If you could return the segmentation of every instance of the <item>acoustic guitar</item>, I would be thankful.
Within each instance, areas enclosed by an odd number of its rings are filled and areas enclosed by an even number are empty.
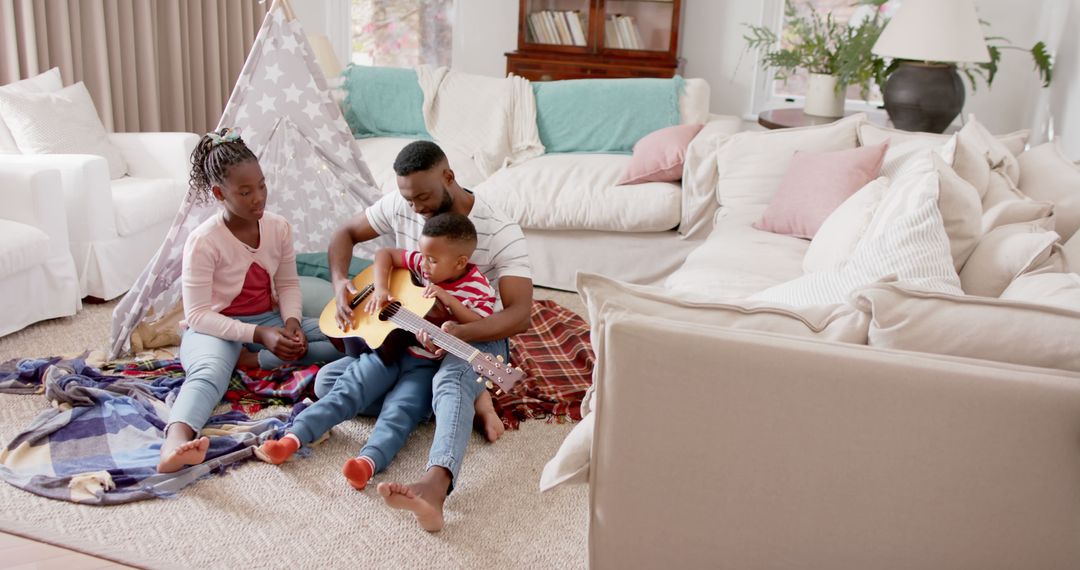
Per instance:
[[[338,326],[336,315],[336,299],[331,299],[322,312],[319,321],[321,331],[329,337],[340,338],[359,336],[373,349],[379,348],[395,330],[402,329],[414,334],[423,329],[437,346],[466,361],[480,375],[476,382],[482,382],[487,378],[489,388],[496,384],[502,392],[508,392],[525,377],[524,371],[504,361],[503,357],[481,352],[470,345],[446,332],[422,316],[432,312],[436,299],[423,297],[424,288],[416,283],[411,272],[403,268],[393,268],[390,277],[390,293],[394,300],[373,316],[362,308],[374,291],[374,266],[370,266],[352,279],[352,284],[358,292],[350,301],[349,306],[353,310],[351,330],[345,331]]]

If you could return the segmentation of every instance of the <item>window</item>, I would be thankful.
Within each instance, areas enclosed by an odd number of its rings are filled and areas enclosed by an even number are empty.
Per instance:
[[[409,67],[421,64],[447,66],[451,64],[453,0],[351,0],[351,62],[356,64],[401,67]]]
[[[760,109],[779,106],[783,102],[792,102],[804,97],[807,89],[807,72],[802,70],[788,77],[786,81],[774,79],[773,70],[765,70],[759,77],[755,90],[755,108]],[[860,4],[854,0],[790,0],[798,10],[806,10],[809,6],[823,14],[830,14],[835,21],[848,23],[859,22],[878,9],[873,6]],[[871,90],[868,100],[863,100],[858,86],[850,86],[846,94],[850,107],[877,108],[883,103],[879,86],[874,85]],[[772,0],[767,4],[765,21],[774,21],[778,37],[784,38],[784,0]],[[890,0],[881,8],[884,17],[889,18],[898,8],[902,0]]]

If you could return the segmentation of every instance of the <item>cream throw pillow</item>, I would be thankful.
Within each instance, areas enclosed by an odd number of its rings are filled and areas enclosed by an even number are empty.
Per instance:
[[[866,119],[864,114],[857,114],[825,125],[765,131],[744,131],[731,136],[722,143],[717,152],[718,183],[716,187],[718,204],[723,208],[735,208],[747,205],[768,205],[778,189],[796,151],[827,152],[857,148],[857,126]]]
[[[59,68],[55,67],[47,71],[27,79],[0,86],[0,93],[46,93],[60,90],[63,86]],[[19,154],[20,151],[8,128],[3,120],[2,112],[0,112],[0,154]]]
[[[1054,211],[1054,204],[1050,202],[1032,200],[1028,198],[1003,201],[985,210],[982,217],[982,233],[986,234],[998,227],[1012,224],[1037,221],[1050,218]]]
[[[1063,153],[1058,143],[1050,142],[1033,148],[1021,155],[1019,160],[1020,170],[1019,188],[1023,194],[1035,200],[1049,201],[1055,204],[1056,230],[1067,242],[1080,228],[1080,166],[1068,160]]]
[[[828,216],[812,240],[803,260],[803,270],[807,273],[835,270],[842,266],[851,256],[863,234],[869,226],[876,210],[889,188],[889,178],[880,177],[867,184],[844,202]]]
[[[20,151],[26,154],[90,154],[102,156],[107,160],[111,179],[120,178],[127,173],[127,165],[119,150],[110,143],[89,93],[83,83],[81,82],[51,93],[0,93],[0,111]]]
[[[1040,273],[1023,275],[1014,280],[999,298],[1005,300],[1023,301],[1054,306],[1080,312],[1080,275],[1073,273]]]
[[[921,288],[958,294],[962,293],[950,249],[950,237],[946,232],[943,214],[938,205],[939,195],[947,191],[941,175],[927,164],[921,172],[906,175],[895,181],[878,207],[870,224],[847,263],[836,270],[806,274],[796,279],[770,288],[751,296],[751,300],[795,306],[825,305],[845,302],[852,291],[862,286],[893,276],[898,280]],[[977,209],[977,199],[972,193],[970,197]]]
[[[910,290],[895,284],[874,284],[854,292],[853,303],[870,314],[869,342],[871,346],[957,356],[1074,371],[1080,370],[1080,310],[1010,300]]]
[[[1056,232],[1048,231],[1045,222],[1029,222],[998,227],[984,236],[960,272],[961,286],[966,294],[987,297],[997,297],[1019,276],[1041,266],[1049,260],[1059,236]]]

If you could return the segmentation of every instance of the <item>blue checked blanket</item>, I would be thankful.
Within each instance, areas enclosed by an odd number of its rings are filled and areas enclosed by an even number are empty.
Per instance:
[[[211,418],[203,432],[211,438],[206,462],[168,475],[155,472],[170,406],[185,378],[171,374],[151,379],[106,375],[79,359],[66,361],[54,359],[11,361],[0,365],[0,392],[29,394],[43,393],[54,406],[40,413],[22,432],[14,436],[0,452],[0,478],[21,489],[49,498],[88,504],[102,505],[173,496],[178,490],[199,479],[254,456],[254,447],[266,438],[278,436],[304,405],[296,405],[290,417],[279,416],[255,421],[237,410]]]

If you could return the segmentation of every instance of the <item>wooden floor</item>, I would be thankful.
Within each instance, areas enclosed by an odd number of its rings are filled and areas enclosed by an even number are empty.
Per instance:
[[[24,570],[87,570],[125,568],[130,567],[74,551],[0,532],[0,568]]]

